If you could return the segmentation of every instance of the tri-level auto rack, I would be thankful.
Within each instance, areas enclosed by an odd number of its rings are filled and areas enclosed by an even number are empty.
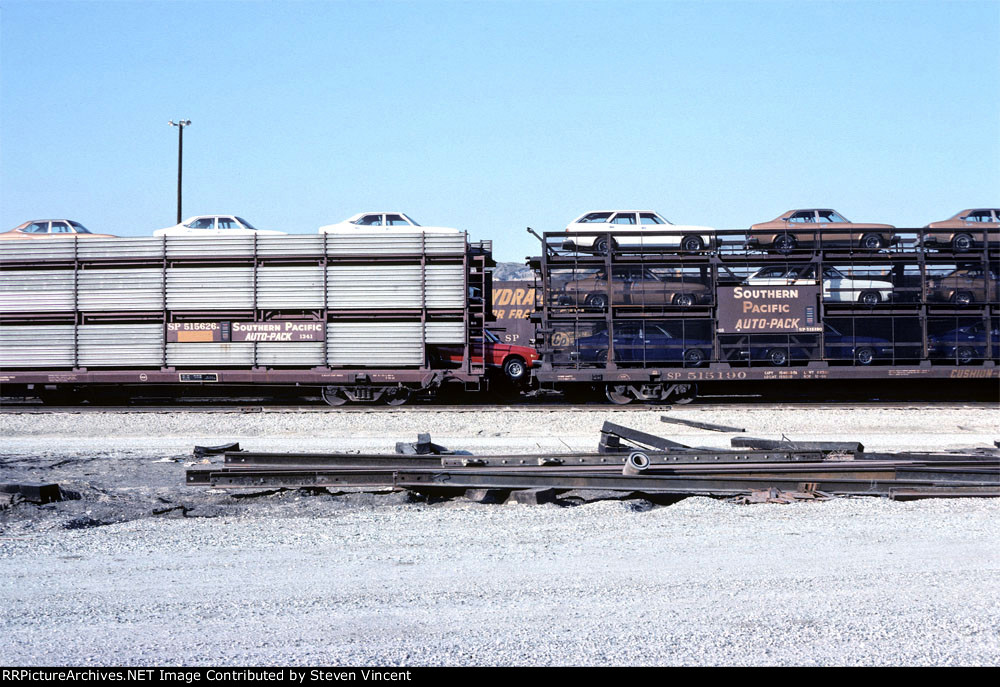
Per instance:
[[[54,239],[46,241],[7,241],[0,244],[0,368],[6,389],[20,385],[63,397],[97,387],[104,394],[120,386],[263,385],[317,387],[332,405],[350,400],[404,402],[414,390],[432,390],[448,380],[478,388],[485,372],[481,355],[472,352],[483,341],[487,317],[492,242],[469,242],[465,233],[371,232],[348,235]]]
[[[542,253],[528,262],[536,274],[536,343],[544,359],[534,375],[543,388],[582,382],[604,387],[610,400],[689,398],[697,382],[735,380],[820,379],[997,378],[1000,355],[1000,246],[984,234],[970,251],[922,248],[925,229],[901,229],[889,246],[871,250],[854,245],[824,245],[821,236],[780,253],[770,247],[760,248],[749,230],[715,231],[710,246],[688,253],[677,247],[681,240],[676,231],[596,232],[580,244],[613,247],[603,252],[578,250],[570,233],[540,234]]]

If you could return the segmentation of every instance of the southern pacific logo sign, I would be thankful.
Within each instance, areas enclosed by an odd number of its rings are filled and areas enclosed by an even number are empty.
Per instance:
[[[167,323],[166,333],[167,343],[222,342],[298,342],[325,341],[325,328],[322,322],[280,321],[276,322],[195,322]]]
[[[819,285],[808,285],[791,287],[748,286],[722,287],[718,289],[718,333],[786,333],[822,331],[822,326],[818,323],[817,310],[819,291]]]

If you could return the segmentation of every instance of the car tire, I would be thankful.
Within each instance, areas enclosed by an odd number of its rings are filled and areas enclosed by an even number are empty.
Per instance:
[[[860,247],[865,250],[875,251],[880,250],[883,246],[883,240],[881,236],[877,234],[867,234],[862,236],[860,243]]]
[[[606,294],[591,294],[586,298],[585,303],[588,306],[593,308],[602,310],[607,308],[608,300]]]
[[[795,237],[787,234],[783,234],[775,238],[772,245],[775,251],[781,254],[786,255],[794,251],[797,243]]]
[[[975,302],[975,297],[971,292],[965,291],[957,291],[952,297],[952,302],[958,306],[966,306]]]
[[[976,351],[971,347],[963,346],[956,349],[956,360],[959,365],[967,365],[973,362],[976,358]]]
[[[676,294],[672,300],[672,304],[681,307],[692,307],[695,303],[695,298],[693,294],[687,293],[679,293],[681,294]]]
[[[699,349],[687,349],[683,354],[684,367],[697,367],[701,365],[706,358],[704,352]]]
[[[866,291],[861,293],[858,299],[858,302],[863,305],[870,306],[878,305],[881,301],[881,295],[876,291]]]
[[[766,358],[773,367],[783,367],[788,365],[789,359],[789,355],[787,350],[782,348],[767,350]]]
[[[594,253],[601,255],[607,255],[609,252],[609,242],[607,238],[603,237],[599,237],[594,242]],[[617,244],[612,238],[610,241],[610,250],[612,251],[617,250]]]
[[[704,243],[700,236],[684,236],[681,242],[681,248],[686,252],[693,253],[701,251],[704,247]]]
[[[524,380],[527,375],[528,370],[527,365],[524,359],[518,356],[511,356],[506,359],[503,364],[503,370],[504,374],[509,381],[516,384]]]
[[[872,364],[875,358],[875,353],[873,349],[868,347],[864,347],[856,350],[855,355],[855,361],[860,365],[866,366]]]
[[[951,244],[954,252],[965,252],[970,250],[974,247],[974,242],[971,235],[965,233],[961,233],[953,237]]]

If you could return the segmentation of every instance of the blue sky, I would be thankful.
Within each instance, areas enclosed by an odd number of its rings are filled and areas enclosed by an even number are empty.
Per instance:
[[[177,133],[166,121],[185,117],[194,123],[185,131],[184,214],[237,213],[260,227],[305,234],[362,210],[404,210],[420,222],[465,228],[476,238],[492,238],[498,259],[519,260],[538,249],[524,227],[556,231],[588,209],[653,208],[675,222],[739,229],[795,207],[832,207],[854,220],[921,226],[969,206],[1000,204],[1000,2],[140,2],[50,2],[0,1],[0,231],[37,217],[69,217],[101,232],[140,236],[175,222]]]

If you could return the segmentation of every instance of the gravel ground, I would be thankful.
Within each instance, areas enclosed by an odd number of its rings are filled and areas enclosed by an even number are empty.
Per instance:
[[[594,449],[606,412],[543,412],[315,414],[88,414],[0,416],[0,475],[5,480],[59,481],[83,498],[42,507],[21,503],[0,516],[0,664],[186,664],[705,665],[1000,665],[1000,499],[959,499],[900,503],[871,498],[785,505],[742,506],[699,497],[661,507],[639,498],[584,503],[575,507],[472,504],[461,499],[432,503],[402,494],[277,492],[245,497],[182,486],[183,462],[193,444],[235,441],[252,450],[391,450],[394,443],[428,429],[437,443],[478,453]],[[999,424],[997,410],[951,406],[931,410],[798,410],[686,408],[670,415],[747,428],[750,436],[862,441],[870,450],[937,449],[992,445]],[[612,421],[694,445],[725,446],[733,436],[660,423],[657,410],[614,413]]]

